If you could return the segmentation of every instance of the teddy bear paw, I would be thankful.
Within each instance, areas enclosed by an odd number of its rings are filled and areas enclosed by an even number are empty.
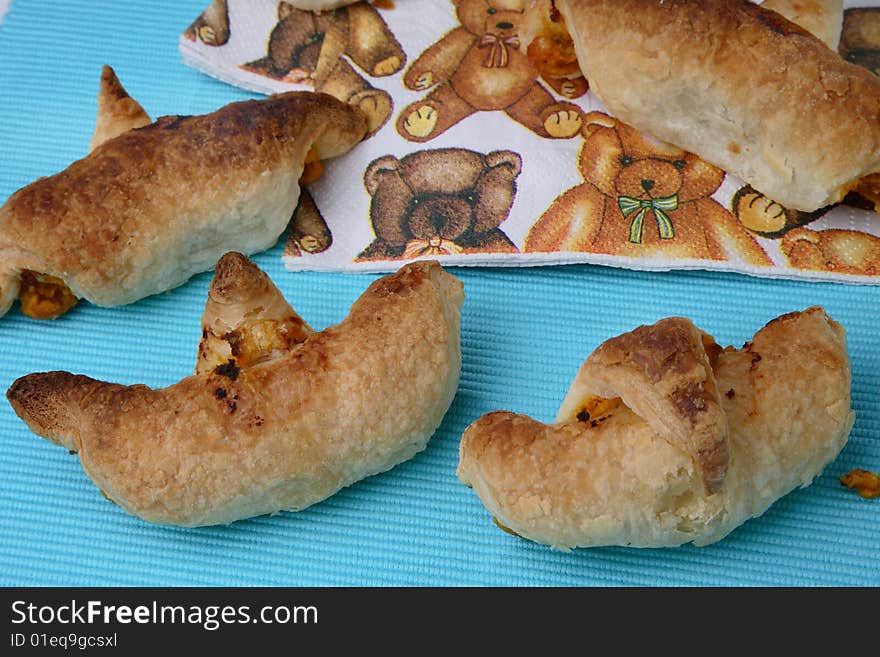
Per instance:
[[[433,85],[434,80],[433,75],[430,71],[421,74],[416,77],[412,84],[412,88],[416,90],[424,90],[428,88]]]
[[[204,25],[198,28],[198,36],[200,40],[204,43],[208,45],[217,45],[217,39],[215,31],[210,25]]]
[[[740,196],[734,210],[741,223],[749,230],[760,233],[775,233],[786,226],[786,209],[781,205],[770,199],[759,192],[753,190]]]
[[[400,70],[402,63],[401,58],[396,55],[393,55],[378,62],[373,69],[373,75],[377,77],[390,75]]]
[[[582,124],[582,117],[577,111],[565,109],[554,112],[547,117],[544,122],[544,127],[550,137],[557,138],[569,138],[575,136],[580,131]]]
[[[304,235],[297,241],[300,248],[305,252],[314,254],[326,250],[329,245],[326,240],[312,235]]]
[[[365,114],[367,121],[368,135],[372,135],[383,125],[390,115],[392,111],[392,102],[390,96],[385,92],[380,90],[373,89],[360,92],[356,94],[349,99],[349,104],[354,105]]]
[[[439,114],[434,108],[429,105],[422,105],[407,116],[403,123],[403,127],[410,136],[421,139],[427,137],[432,133],[438,122]]]

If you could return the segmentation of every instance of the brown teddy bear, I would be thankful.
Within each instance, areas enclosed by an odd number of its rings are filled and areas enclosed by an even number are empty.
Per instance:
[[[406,88],[421,91],[435,87],[424,99],[411,104],[402,111],[397,122],[397,131],[409,141],[424,142],[434,138],[476,111],[503,111],[514,120],[542,137],[568,138],[577,134],[581,124],[580,110],[572,103],[558,102],[538,81],[539,73],[524,51],[518,34],[523,18],[525,0],[453,0],[461,26],[450,31],[420,55],[403,76]],[[562,94],[572,98],[583,94],[588,87],[583,77],[575,80],[561,78],[544,80]]]
[[[516,193],[516,179],[521,169],[521,157],[513,151],[493,151],[486,155],[460,148],[448,148],[413,152],[399,159],[389,155],[373,160],[365,171],[364,184],[371,197],[370,214],[375,240],[358,256],[356,260],[378,260],[490,252],[514,253],[518,250],[498,226],[507,218]]]
[[[401,71],[407,61],[403,49],[375,8],[364,2],[321,13],[300,10],[283,1],[278,4],[278,21],[268,37],[267,57],[241,65],[243,69],[283,81],[311,85],[318,91],[323,91],[361,109],[367,115],[369,135],[375,134],[389,118],[394,104],[389,94],[370,85],[342,55],[347,57],[370,76],[383,77]]]
[[[757,242],[729,211],[710,197],[723,182],[724,172],[694,155],[667,144],[658,142],[604,113],[592,112],[584,117],[583,135],[585,140],[580,152],[579,167],[584,181],[558,197],[531,228],[524,241],[524,251],[572,251],[620,255],[640,258],[651,257],[722,260],[737,259],[751,265],[772,266],[772,261]]]
[[[222,46],[228,42],[230,35],[230,30],[227,0],[212,0],[212,2],[184,32],[184,36],[192,41],[199,40],[208,46]]]
[[[816,231],[805,228],[796,228],[787,233],[780,242],[780,249],[791,267],[800,269],[869,276],[880,275],[880,238],[873,235],[857,231],[841,229],[831,229]]]

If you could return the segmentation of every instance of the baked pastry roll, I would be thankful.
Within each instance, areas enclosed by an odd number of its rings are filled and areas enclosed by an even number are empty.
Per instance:
[[[743,180],[768,197],[790,209],[810,212],[839,201],[851,190],[876,201],[880,199],[880,77],[845,60],[812,34],[775,12],[746,0],[582,0],[530,0],[529,34],[523,36],[526,44],[540,32],[555,7],[572,39],[580,65],[594,93],[615,116],[639,130],[691,152]]]
[[[463,296],[462,283],[433,261],[418,261],[373,282],[352,307],[343,323],[292,341],[286,350],[271,340],[252,351],[249,363],[232,358],[163,389],[107,383],[65,372],[34,373],[16,380],[6,394],[13,408],[34,432],[78,454],[84,470],[105,496],[133,514],[151,522],[183,526],[215,525],[276,511],[304,509],[364,477],[384,471],[422,451],[440,423],[456,392],[461,366],[459,322]],[[252,331],[248,315],[255,307],[250,300],[235,301],[234,287],[265,289],[263,274],[240,254],[229,254],[219,261],[203,324],[216,327],[231,319],[230,329]],[[217,294],[226,296],[225,320],[216,316]],[[282,305],[270,289],[261,299],[278,308]]]
[[[843,0],[763,0],[762,7],[776,12],[813,34],[832,50],[837,50],[842,32],[843,22]]]
[[[562,549],[606,545],[653,547],[709,544],[719,540],[744,522],[765,512],[777,499],[800,486],[807,486],[843,448],[854,420],[850,397],[850,369],[844,329],[817,307],[775,318],[740,349],[721,348],[684,318],[670,318],[610,340],[587,359],[553,424],[545,424],[526,416],[500,411],[482,416],[465,430],[460,445],[459,479],[474,490],[499,525],[523,537]],[[687,418],[697,418],[694,436],[724,436],[728,464],[723,482],[707,490],[705,461],[695,456],[694,446],[671,430]],[[708,362],[710,366],[701,389],[694,374]]]
[[[138,129],[124,129],[144,119],[106,72],[94,142],[100,146],[59,173],[39,179],[14,193],[0,209],[0,316],[6,313],[22,289],[22,279],[34,278],[51,292],[63,291],[101,306],[121,305],[178,286],[197,273],[211,269],[222,254],[231,250],[252,253],[271,247],[284,230],[298,201],[300,177],[309,162],[342,155],[360,141],[366,133],[366,119],[360,111],[324,93],[292,92],[227,105],[213,113],[201,116],[167,116]],[[38,317],[53,317],[52,313],[28,313]]]

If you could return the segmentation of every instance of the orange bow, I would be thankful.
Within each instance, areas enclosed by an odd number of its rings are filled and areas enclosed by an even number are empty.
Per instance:
[[[403,254],[403,258],[415,258],[425,256],[454,255],[462,253],[463,249],[454,242],[437,236],[428,239],[414,239],[409,241],[406,246]]]
[[[507,66],[509,62],[509,54],[507,48],[508,45],[515,49],[520,49],[520,41],[517,35],[513,35],[502,39],[492,33],[487,33],[482,36],[479,44],[479,48],[490,48],[484,63],[484,67],[491,68],[502,68]]]

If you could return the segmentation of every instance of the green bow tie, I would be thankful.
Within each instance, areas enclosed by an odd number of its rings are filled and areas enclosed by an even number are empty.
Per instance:
[[[641,244],[645,217],[649,210],[653,211],[657,224],[660,239],[674,239],[674,230],[672,222],[666,211],[675,211],[678,207],[678,198],[677,193],[667,197],[641,200],[630,196],[618,196],[618,204],[624,218],[628,218],[631,214],[636,213],[630,225],[628,232],[628,242]]]

